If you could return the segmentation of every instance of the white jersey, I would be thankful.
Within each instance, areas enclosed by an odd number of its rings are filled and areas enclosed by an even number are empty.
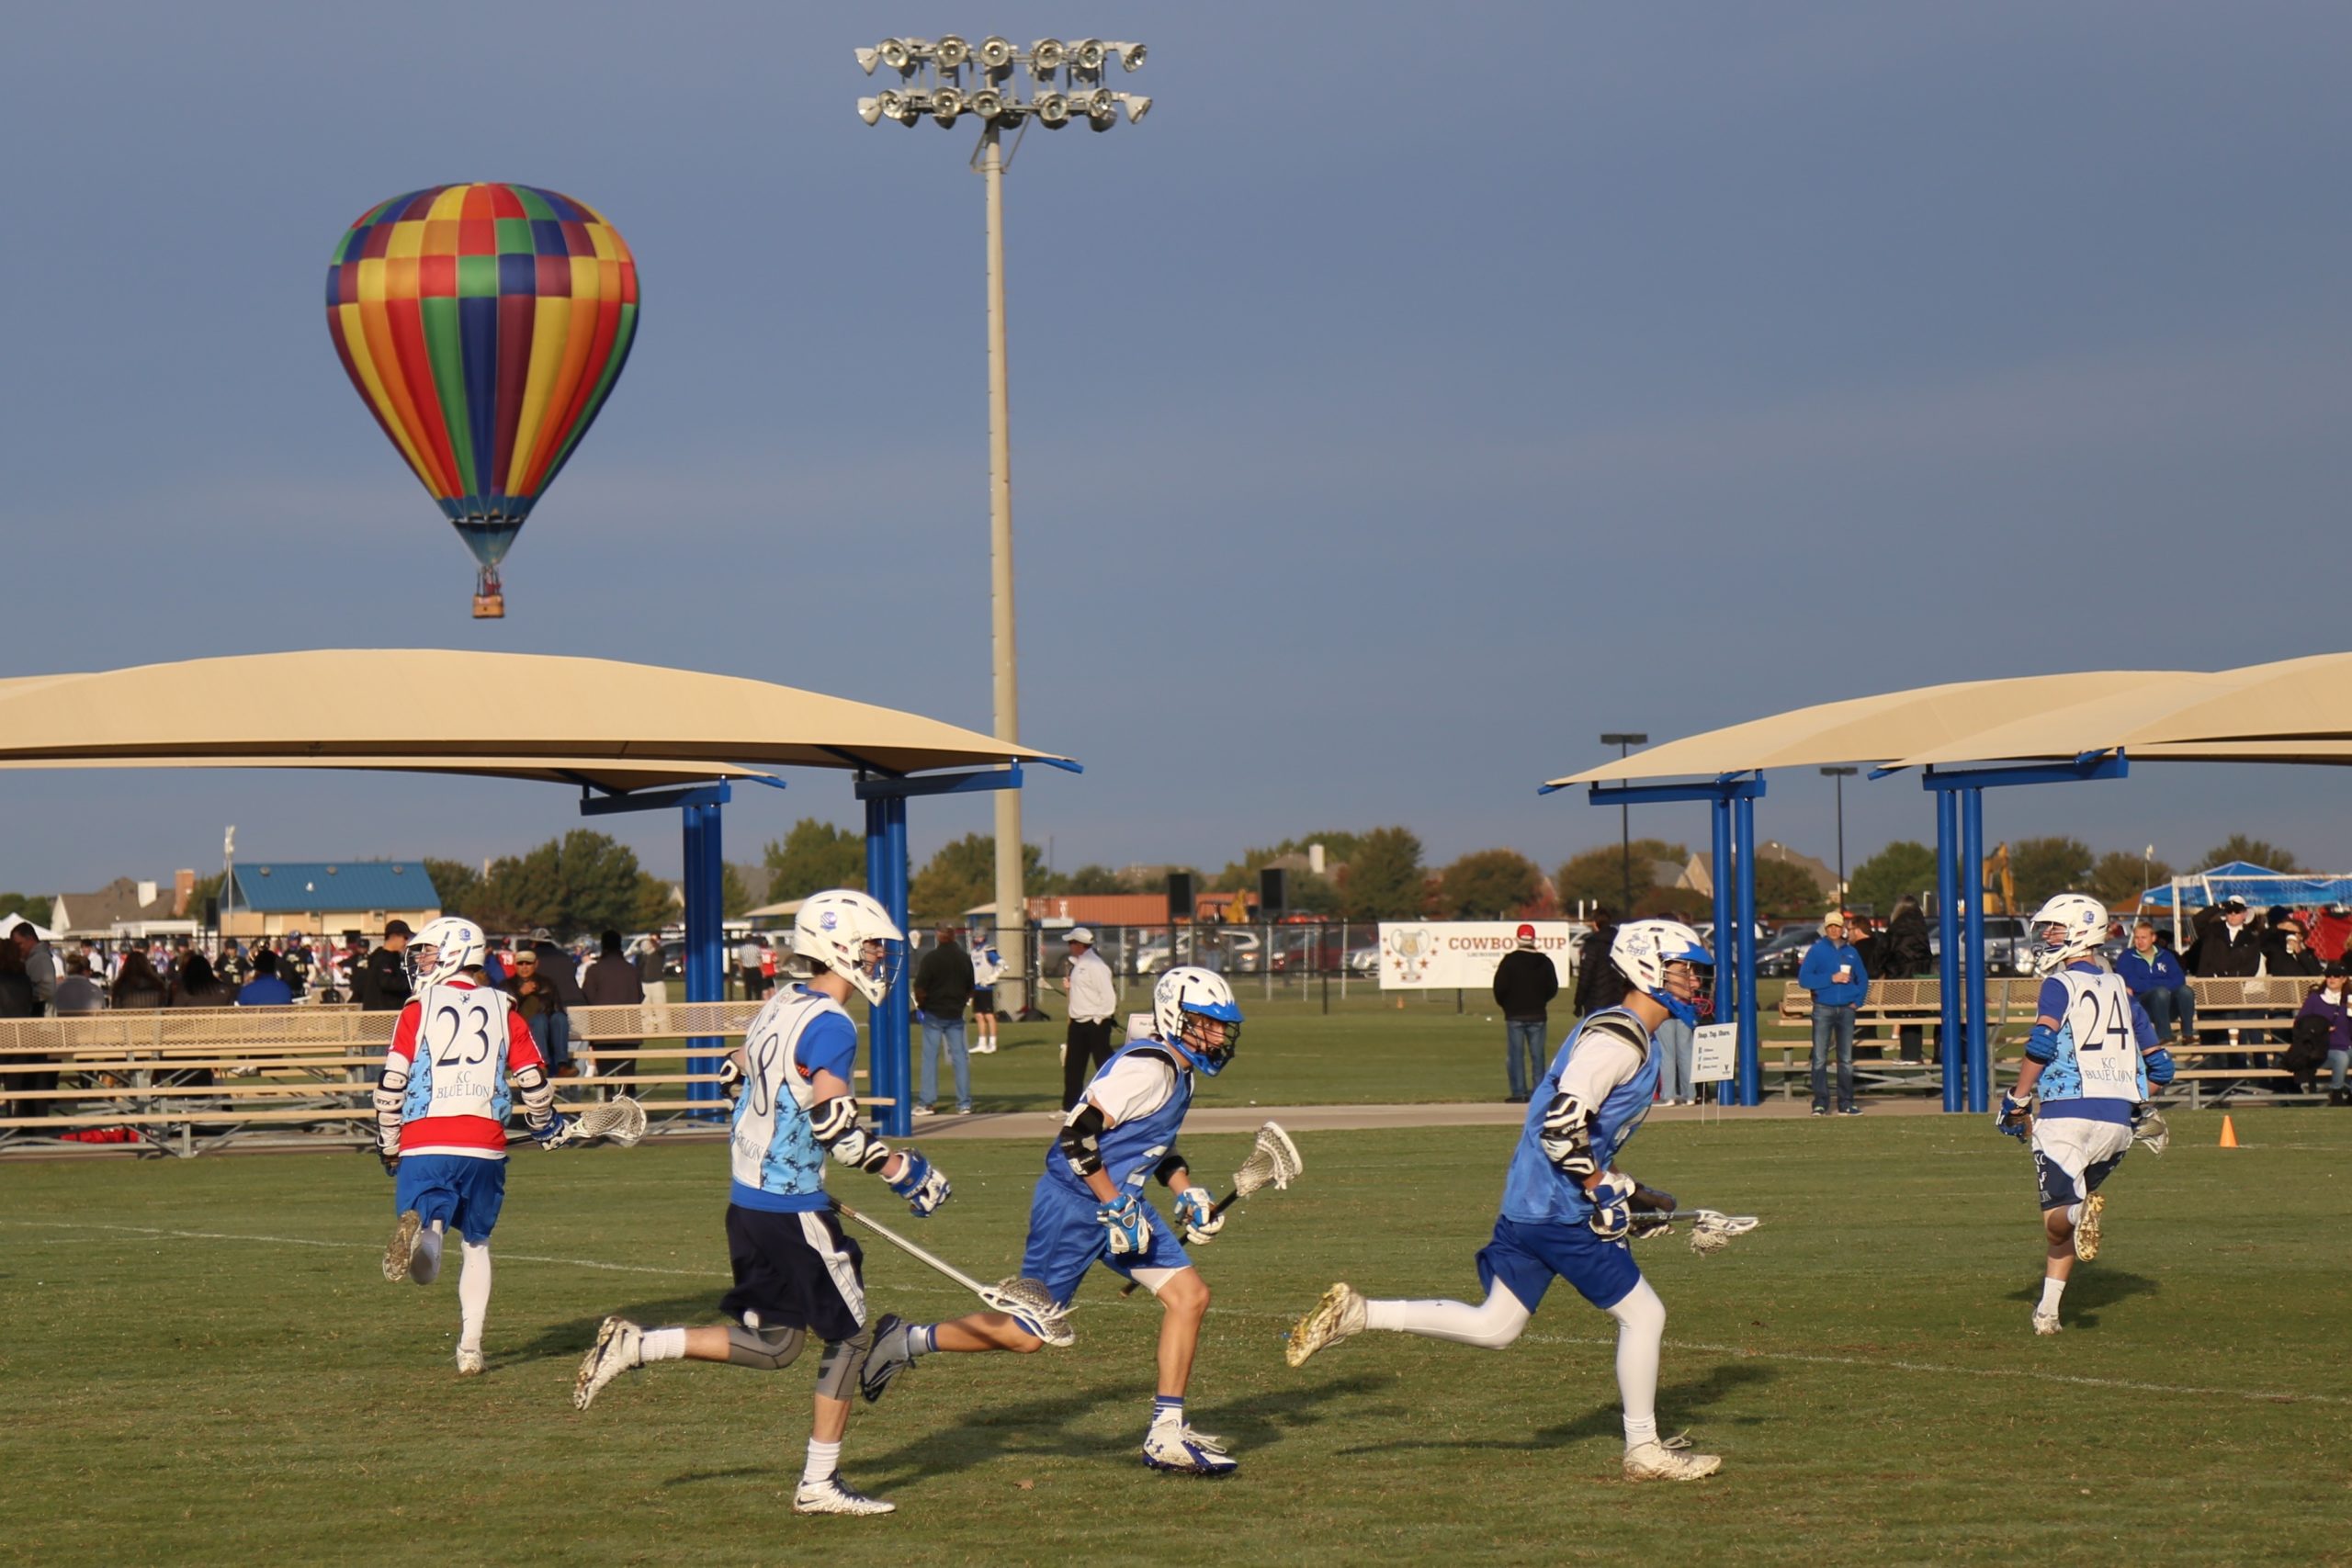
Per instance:
[[[733,1122],[730,1148],[733,1201],[741,1206],[786,1212],[806,1212],[828,1207],[821,1177],[826,1150],[817,1142],[807,1113],[815,1098],[813,1080],[819,1071],[829,1071],[845,1082],[851,1080],[858,1035],[855,1024],[840,1002],[797,983],[783,989],[763,1005],[747,1030],[743,1045],[745,1076]]]
[[[2045,1067],[2036,1086],[2042,1100],[2107,1100],[2137,1102],[2146,1097],[2146,1079],[2134,1025],[2135,1005],[2125,981],[2114,973],[2067,968],[2049,977],[2043,986],[2044,1011],[2056,998],[2050,987],[2063,986],[2065,995],[2059,1025],[2057,1055]]]

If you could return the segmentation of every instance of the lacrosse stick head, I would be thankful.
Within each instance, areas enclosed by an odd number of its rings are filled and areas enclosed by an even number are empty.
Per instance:
[[[1710,1210],[1696,1211],[1690,1246],[1694,1254],[1703,1257],[1721,1251],[1734,1239],[1757,1228],[1760,1222],[1757,1216],[1732,1216]]]
[[[640,1140],[646,1129],[647,1118],[641,1103],[629,1096],[620,1096],[611,1100],[588,1107],[574,1119],[578,1138],[604,1137],[621,1147],[632,1146]]]
[[[1042,1282],[1031,1278],[1010,1277],[993,1286],[982,1287],[978,1293],[984,1305],[1014,1317],[1023,1326],[1053,1348],[1066,1348],[1074,1343],[1075,1335],[1068,1321],[1069,1308],[1053,1302]]]
[[[2168,1146],[2170,1136],[2168,1125],[2161,1112],[2153,1106],[2132,1122],[2133,1139],[2147,1149],[2152,1156],[2161,1156]]]
[[[1261,1126],[1250,1156],[1234,1176],[1234,1190],[1236,1197],[1245,1197],[1270,1185],[1278,1190],[1285,1190],[1291,1181],[1303,1172],[1303,1159],[1294,1142],[1279,1124],[1271,1121]]]

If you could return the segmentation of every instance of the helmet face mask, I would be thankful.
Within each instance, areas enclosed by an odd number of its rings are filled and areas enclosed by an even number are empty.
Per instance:
[[[1198,1070],[1212,1077],[1222,1071],[1237,1052],[1243,1017],[1224,977],[1202,967],[1186,965],[1170,969],[1154,987],[1154,1027],[1157,1039],[1180,1050]]]

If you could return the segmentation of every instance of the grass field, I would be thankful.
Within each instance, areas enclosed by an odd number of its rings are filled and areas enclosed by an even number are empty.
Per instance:
[[[881,1521],[797,1519],[786,1508],[807,1430],[811,1359],[775,1377],[723,1367],[662,1365],[621,1380],[583,1416],[568,1407],[571,1373],[603,1314],[706,1322],[725,1282],[722,1149],[711,1142],[515,1157],[483,1380],[454,1378],[455,1273],[428,1291],[379,1280],[389,1189],[371,1160],[345,1154],[6,1167],[0,1318],[0,1561],[115,1562],[594,1561],[616,1562],[1555,1562],[1587,1553],[1698,1562],[2352,1562],[2346,1182],[2352,1116],[2282,1109],[2238,1115],[2241,1150],[2215,1150],[2216,1117],[2182,1114],[2169,1156],[2134,1155],[2113,1181],[2107,1255],[2078,1275],[2057,1340],[2027,1331],[2040,1252],[2025,1156],[1975,1117],[1659,1125],[1641,1135],[1629,1164],[1690,1200],[1761,1213],[1767,1226],[1712,1260],[1656,1242],[1641,1257],[1671,1311],[1660,1416],[1726,1458],[1721,1476],[1690,1487],[1622,1483],[1608,1321],[1558,1287],[1522,1341],[1502,1354],[1368,1335],[1294,1372],[1280,1359],[1280,1330],[1335,1277],[1378,1294],[1468,1293],[1510,1134],[1489,1129],[1313,1135],[1301,1184],[1252,1201],[1200,1258],[1217,1295],[1191,1404],[1197,1425],[1232,1438],[1242,1472],[1216,1484],[1150,1475],[1136,1463],[1158,1309],[1099,1273],[1082,1293],[1076,1348],[1035,1357],[933,1358],[851,1427],[844,1473],[901,1507]],[[939,1141],[958,1197],[921,1235],[982,1278],[1012,1269],[1040,1151],[1025,1142]],[[876,1241],[866,1250],[876,1308],[962,1311],[954,1289]],[[1204,1169],[1229,1168],[1245,1138],[1187,1140]]]

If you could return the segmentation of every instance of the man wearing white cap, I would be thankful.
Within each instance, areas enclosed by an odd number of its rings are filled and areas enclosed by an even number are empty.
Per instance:
[[[1062,1103],[1066,1110],[1076,1105],[1097,1071],[1107,1063],[1113,1052],[1112,1023],[1119,1010],[1118,986],[1107,964],[1094,952],[1095,937],[1090,927],[1077,926],[1069,931],[1069,970],[1064,986],[1069,996],[1069,1016],[1063,1051],[1064,1089]]]

